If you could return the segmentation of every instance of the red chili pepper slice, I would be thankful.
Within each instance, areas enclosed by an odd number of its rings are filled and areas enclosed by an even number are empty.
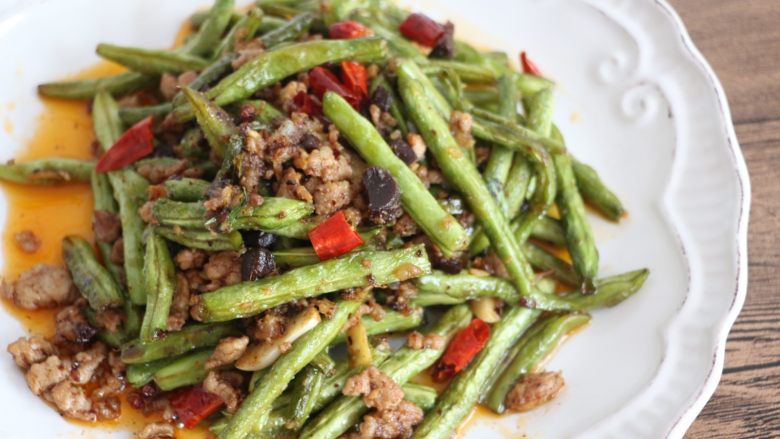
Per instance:
[[[353,61],[344,61],[340,63],[342,75],[342,81],[347,88],[362,99],[368,96],[368,89],[369,89],[367,72],[365,67],[360,63]]]
[[[302,91],[294,96],[293,101],[294,106],[296,111],[300,112],[305,113],[311,116],[318,116],[322,115],[322,108],[321,104],[313,99],[310,95],[303,91]]]
[[[536,76],[543,76],[542,72],[538,67],[527,55],[525,51],[522,51],[520,55],[521,65],[522,63],[522,68],[524,73]]]
[[[434,367],[432,371],[432,378],[437,382],[442,382],[451,378],[460,371],[467,366],[474,356],[482,350],[490,335],[490,328],[488,324],[479,319],[474,319],[468,326],[456,334],[439,361]]]
[[[445,27],[423,14],[415,13],[408,16],[401,24],[399,28],[402,35],[411,40],[416,42],[421,45],[428,47],[434,47],[440,38],[445,32]]]
[[[188,429],[193,428],[204,419],[218,410],[223,403],[222,399],[217,395],[207,392],[200,386],[194,386],[182,390],[174,395],[170,400],[171,405],[178,420]]]
[[[138,160],[152,153],[154,147],[153,142],[152,121],[152,117],[150,116],[135,124],[123,134],[120,138],[99,160],[96,166],[96,172],[103,173],[119,169],[133,163]]]
[[[328,37],[332,39],[352,39],[366,37],[373,35],[373,32],[368,28],[362,24],[357,22],[348,20],[349,21],[342,21],[334,23],[329,27]]]
[[[332,72],[324,67],[318,66],[313,69],[309,74],[309,86],[315,96],[321,100],[326,91],[333,91],[341,96],[354,107],[357,108],[360,103],[360,97],[344,86]]]
[[[308,235],[314,249],[320,260],[325,260],[340,256],[365,243],[361,237],[347,221],[343,211],[339,211],[334,214],[328,219],[310,231]]]

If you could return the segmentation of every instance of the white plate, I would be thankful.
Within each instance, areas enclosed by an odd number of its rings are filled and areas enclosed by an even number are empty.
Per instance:
[[[745,164],[734,134],[724,93],[714,74],[693,45],[674,11],[661,0],[550,0],[424,1],[424,6],[408,1],[438,17],[456,21],[458,37],[515,54],[524,48],[560,85],[557,119],[575,155],[594,165],[626,203],[631,215],[617,227],[598,220],[595,224],[604,275],[647,266],[653,272],[643,291],[617,308],[595,313],[592,327],[570,340],[548,367],[563,370],[569,386],[556,402],[532,413],[496,421],[477,421],[467,437],[508,436],[523,432],[534,438],[583,437],[649,438],[681,437],[715,389],[721,374],[726,336],[744,300],[746,289],[746,242],[750,189]],[[167,48],[182,21],[206,0],[132,0],[3,0],[0,11],[0,101],[18,104],[10,116],[16,135],[0,132],[0,160],[8,159],[34,127],[35,115],[42,109],[35,96],[35,84],[86,68],[98,60],[93,51],[98,41]],[[0,437],[53,437],[52,432],[78,432],[27,391],[22,376],[8,358],[1,362]],[[19,324],[7,318],[0,321],[0,344],[7,344],[23,332]],[[5,217],[6,203],[1,203],[0,216]]]

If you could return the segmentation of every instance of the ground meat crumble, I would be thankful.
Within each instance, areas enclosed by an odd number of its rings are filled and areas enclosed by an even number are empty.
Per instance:
[[[12,284],[3,283],[2,288],[4,296],[23,309],[32,310],[44,308],[53,308],[70,303],[77,298],[78,294],[67,269],[63,266],[57,266],[45,264],[37,264],[20,275],[17,281]]]
[[[34,232],[30,230],[24,230],[14,234],[14,239],[17,246],[20,249],[24,252],[30,254],[37,252],[41,245],[40,239],[36,236]]]
[[[529,373],[522,376],[507,395],[505,402],[508,410],[515,412],[527,412],[554,399],[563,389],[566,384],[560,372],[546,372]]]
[[[358,429],[361,438],[394,438],[410,436],[414,426],[420,423],[423,419],[423,412],[419,407],[405,400],[403,391],[399,385],[377,368],[372,367],[360,373],[349,378],[342,389],[342,394],[350,396],[362,396],[364,402],[368,407],[373,409],[365,415]]]

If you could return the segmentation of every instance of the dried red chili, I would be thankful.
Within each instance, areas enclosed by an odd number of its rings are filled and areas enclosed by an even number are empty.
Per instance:
[[[347,221],[343,211],[339,211],[334,214],[328,219],[310,231],[308,235],[317,256],[322,260],[330,259],[344,254],[365,243],[361,237]]]
[[[536,76],[543,76],[541,71],[538,67],[527,55],[525,51],[520,52],[520,59],[522,67],[524,73]]]
[[[131,164],[140,159],[152,153],[154,148],[152,126],[152,117],[149,116],[134,125],[123,134],[118,140],[99,160],[96,166],[96,172],[103,173],[119,169]]]
[[[176,393],[170,400],[171,406],[179,422],[189,429],[198,425],[201,421],[215,412],[223,405],[222,399],[217,395],[207,392],[200,386],[194,386],[182,390]]]
[[[318,66],[311,70],[309,74],[309,86],[314,95],[321,100],[326,91],[332,91],[338,94],[342,97],[354,107],[357,108],[360,103],[360,97],[344,86],[332,72],[324,67]]]
[[[401,34],[407,38],[421,45],[428,47],[434,47],[442,36],[444,35],[446,30],[444,26],[440,24],[423,14],[417,13],[409,15],[399,27]]]
[[[442,382],[448,380],[468,365],[475,355],[482,350],[490,335],[490,328],[488,324],[479,319],[474,319],[468,326],[455,335],[444,354],[434,367],[431,373],[435,382]]]
[[[346,87],[361,98],[361,101],[368,96],[369,87],[366,69],[362,64],[354,61],[344,61],[340,63],[342,75],[342,81]]]
[[[318,116],[322,115],[322,105],[303,90],[294,96],[293,101],[295,111],[305,113],[311,116]]]
[[[368,28],[362,24],[357,22],[347,20],[349,21],[342,21],[334,23],[329,27],[328,37],[332,39],[350,39],[366,37],[373,35],[373,32]]]

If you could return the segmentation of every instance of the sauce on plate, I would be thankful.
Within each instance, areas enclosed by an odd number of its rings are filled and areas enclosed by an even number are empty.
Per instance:
[[[61,251],[61,239],[68,235],[78,235],[92,240],[92,196],[89,184],[73,184],[57,186],[32,186],[3,183],[0,187],[8,208],[2,235],[2,278],[11,283],[24,271],[38,263],[58,264],[63,262]],[[14,156],[14,160],[23,161],[52,156],[86,159],[93,158],[91,146],[94,138],[87,102],[40,98],[45,108],[41,114],[34,134]],[[113,421],[90,422],[69,421],[86,429],[93,428],[108,430],[140,431],[147,423],[158,421],[159,417],[145,415],[128,404],[124,397],[122,403],[121,417]],[[3,307],[24,326],[27,331],[49,337],[54,335],[54,317],[58,310],[24,310],[2,298]],[[25,230],[32,230],[41,241],[41,247],[34,254],[28,254],[19,249],[14,240],[14,234]],[[121,68],[109,63],[101,63],[76,75],[71,79],[83,79],[109,75],[119,72]],[[204,427],[188,431],[177,430],[177,439],[191,439],[209,437],[208,429]],[[12,361],[9,354],[1,361]],[[181,33],[180,42],[187,33]],[[95,437],[101,436],[98,429]]]

